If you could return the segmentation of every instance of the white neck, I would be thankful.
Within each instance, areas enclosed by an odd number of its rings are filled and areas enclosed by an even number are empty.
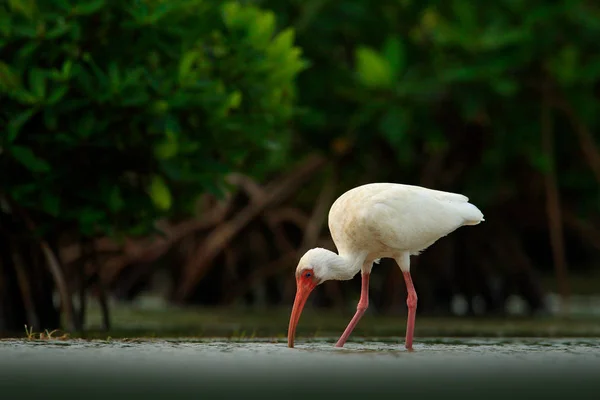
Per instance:
[[[350,280],[359,272],[360,272],[366,257],[367,253],[349,254],[341,254],[339,255],[331,251],[327,251],[327,255],[323,261],[326,267],[322,273],[323,280]]]

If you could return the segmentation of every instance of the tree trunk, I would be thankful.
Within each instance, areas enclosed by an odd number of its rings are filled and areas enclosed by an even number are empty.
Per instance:
[[[53,302],[53,290],[54,286],[50,275],[46,270],[36,267],[33,255],[25,250],[24,246],[19,246],[6,240],[2,240],[0,246],[0,334],[23,334],[26,324],[35,331],[52,330],[60,327],[60,314]],[[19,281],[18,270],[21,269],[22,276],[27,278],[27,282]],[[24,283],[28,287],[29,293],[24,292]],[[18,265],[14,260],[19,260]]]

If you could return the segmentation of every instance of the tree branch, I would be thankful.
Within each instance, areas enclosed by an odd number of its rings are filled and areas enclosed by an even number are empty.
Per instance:
[[[327,160],[322,157],[312,156],[288,175],[284,177],[279,181],[268,186],[267,195],[258,202],[252,203],[234,216],[231,220],[216,227],[197,250],[184,267],[182,281],[176,295],[178,301],[183,301],[195,286],[209,270],[211,263],[229,242],[235,236],[253,219],[267,208],[281,202],[299,188],[304,181],[326,164]]]

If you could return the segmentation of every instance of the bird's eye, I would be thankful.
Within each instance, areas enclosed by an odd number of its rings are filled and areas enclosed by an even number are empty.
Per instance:
[[[310,277],[313,275],[309,272],[308,271],[305,275],[305,277],[309,278]]]

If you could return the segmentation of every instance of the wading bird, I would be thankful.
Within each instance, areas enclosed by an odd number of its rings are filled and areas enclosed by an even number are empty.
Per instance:
[[[394,258],[403,274],[408,293],[407,300],[408,312],[405,345],[407,349],[412,350],[413,335],[417,302],[417,295],[412,282],[410,271],[410,255],[417,255],[438,240],[465,225],[476,225],[485,219],[480,210],[464,195],[434,190],[416,186],[390,183],[373,183],[357,187],[346,192],[335,201],[329,212],[328,223],[331,235],[339,254],[322,248],[314,248],[307,251],[299,261],[296,271],[297,289],[288,329],[288,346],[293,348],[297,323],[309,295],[318,285],[328,280],[350,280],[360,271],[362,275],[361,294],[356,313],[335,345],[342,348],[368,306],[369,278],[373,265],[383,258]]]

